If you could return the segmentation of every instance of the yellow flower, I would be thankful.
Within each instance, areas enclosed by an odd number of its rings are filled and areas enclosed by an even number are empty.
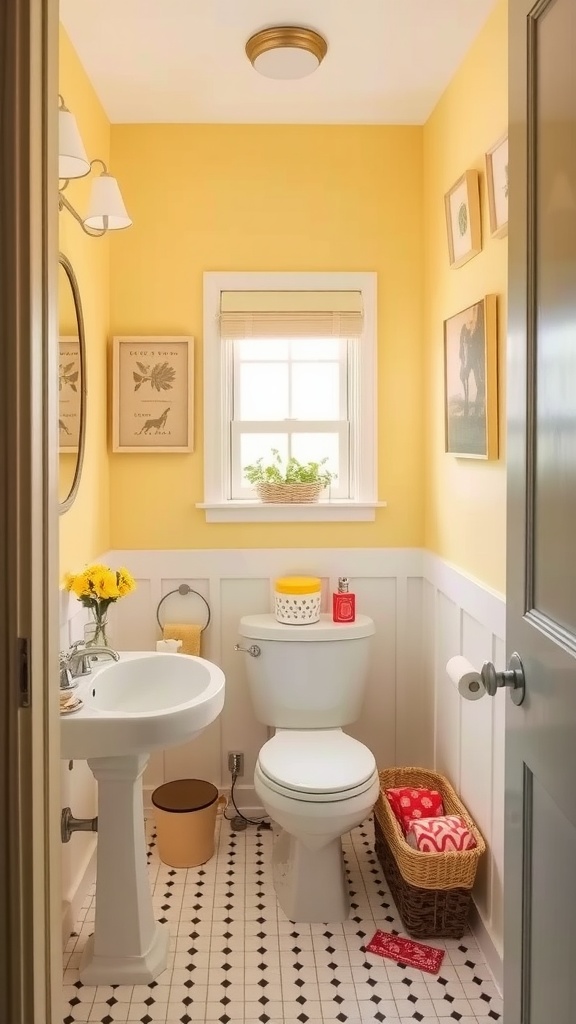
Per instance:
[[[70,592],[73,588],[75,577],[75,575],[67,571],[64,576],[63,583],[64,589]]]
[[[116,578],[116,573],[112,570],[103,568],[92,574],[91,581],[93,596],[99,599],[115,600],[120,596]]]
[[[91,592],[87,573],[83,572],[74,576],[72,580],[70,589],[73,591],[78,598],[89,596]]]
[[[120,567],[117,571],[117,583],[119,595],[121,597],[130,593],[135,589],[136,585],[134,578],[125,567]]]
[[[135,580],[126,568],[122,567],[118,570],[114,570],[100,563],[94,563],[84,569],[81,573],[75,574],[68,572],[64,574],[63,585],[65,589],[74,593],[76,597],[88,605],[102,601],[112,602],[134,590],[136,585]]]

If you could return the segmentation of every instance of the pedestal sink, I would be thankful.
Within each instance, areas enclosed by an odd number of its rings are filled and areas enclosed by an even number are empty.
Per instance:
[[[166,968],[169,939],[168,929],[155,921],[147,872],[141,778],[151,751],[185,742],[197,735],[220,714],[224,701],[225,679],[221,669],[204,659],[180,654],[125,651],[118,662],[95,662],[92,673],[81,681],[76,692],[85,704],[77,713],[61,718],[61,758],[86,760],[98,783],[98,832],[95,930],[85,947],[80,968],[80,978],[86,985],[147,984]]]

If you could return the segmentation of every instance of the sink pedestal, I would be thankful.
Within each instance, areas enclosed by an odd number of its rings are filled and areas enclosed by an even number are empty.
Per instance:
[[[96,906],[94,932],[86,944],[80,966],[80,978],[85,985],[149,984],[166,968],[169,942],[169,927],[158,924],[154,919],[147,865],[141,778],[149,758],[148,754],[90,759],[88,764],[98,783],[98,829]]]

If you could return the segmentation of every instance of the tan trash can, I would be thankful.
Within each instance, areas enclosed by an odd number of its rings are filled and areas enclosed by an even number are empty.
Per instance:
[[[226,804],[226,797],[220,797],[217,787],[206,781],[194,779],[182,779],[166,783],[154,790],[151,797],[155,810],[158,852],[162,863],[178,868],[199,866],[209,860],[214,855],[214,833],[218,807]]]

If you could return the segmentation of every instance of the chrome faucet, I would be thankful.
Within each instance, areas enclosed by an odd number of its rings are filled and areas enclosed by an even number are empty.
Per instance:
[[[114,650],[108,647],[91,646],[87,647],[83,641],[75,641],[67,652],[61,652],[59,664],[60,676],[60,689],[72,689],[78,685],[78,680],[84,676],[91,674],[92,670],[92,660],[98,657],[106,656],[115,661],[119,661],[119,654]]]

